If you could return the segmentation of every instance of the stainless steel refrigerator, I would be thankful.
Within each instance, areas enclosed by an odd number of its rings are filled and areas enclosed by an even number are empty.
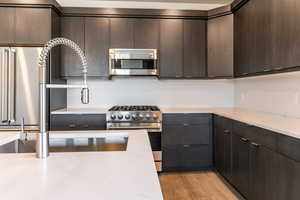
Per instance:
[[[21,124],[23,119],[25,126],[34,129],[38,129],[39,123],[39,70],[38,63],[39,55],[43,48],[21,47],[14,48],[10,47],[0,47],[0,129],[13,129],[18,128]]]

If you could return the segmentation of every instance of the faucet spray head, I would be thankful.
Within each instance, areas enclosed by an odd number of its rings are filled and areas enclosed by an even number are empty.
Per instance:
[[[81,93],[81,100],[82,104],[89,104],[89,88],[82,88]]]

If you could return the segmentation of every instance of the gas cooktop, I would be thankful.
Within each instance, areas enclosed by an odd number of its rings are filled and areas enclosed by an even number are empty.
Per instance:
[[[138,105],[134,106],[115,106],[108,110],[111,111],[160,111],[160,109],[156,106],[149,106],[141,105]]]

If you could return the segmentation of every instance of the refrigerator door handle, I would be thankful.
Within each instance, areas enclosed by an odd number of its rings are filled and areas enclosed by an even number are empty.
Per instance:
[[[11,123],[16,121],[15,111],[16,109],[16,92],[15,94],[16,80],[16,49],[12,48],[11,48],[10,53],[9,60],[10,58],[9,67],[8,74],[9,72],[8,88],[8,122]]]
[[[5,123],[9,122],[8,121],[8,74],[9,59],[10,49],[8,48],[4,48],[2,52],[2,58],[1,77],[1,86],[0,90],[1,94],[0,96],[1,100],[1,105],[0,103],[1,109],[1,111],[0,122]]]

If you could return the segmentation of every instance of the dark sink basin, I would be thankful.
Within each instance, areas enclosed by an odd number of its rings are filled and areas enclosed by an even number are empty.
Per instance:
[[[54,138],[49,140],[49,146],[50,152],[81,152],[102,151],[126,151],[127,147],[128,137],[113,137],[111,138]],[[36,141],[34,140],[30,140],[26,141],[16,140],[16,141],[0,146],[0,153],[34,153],[35,149]]]

